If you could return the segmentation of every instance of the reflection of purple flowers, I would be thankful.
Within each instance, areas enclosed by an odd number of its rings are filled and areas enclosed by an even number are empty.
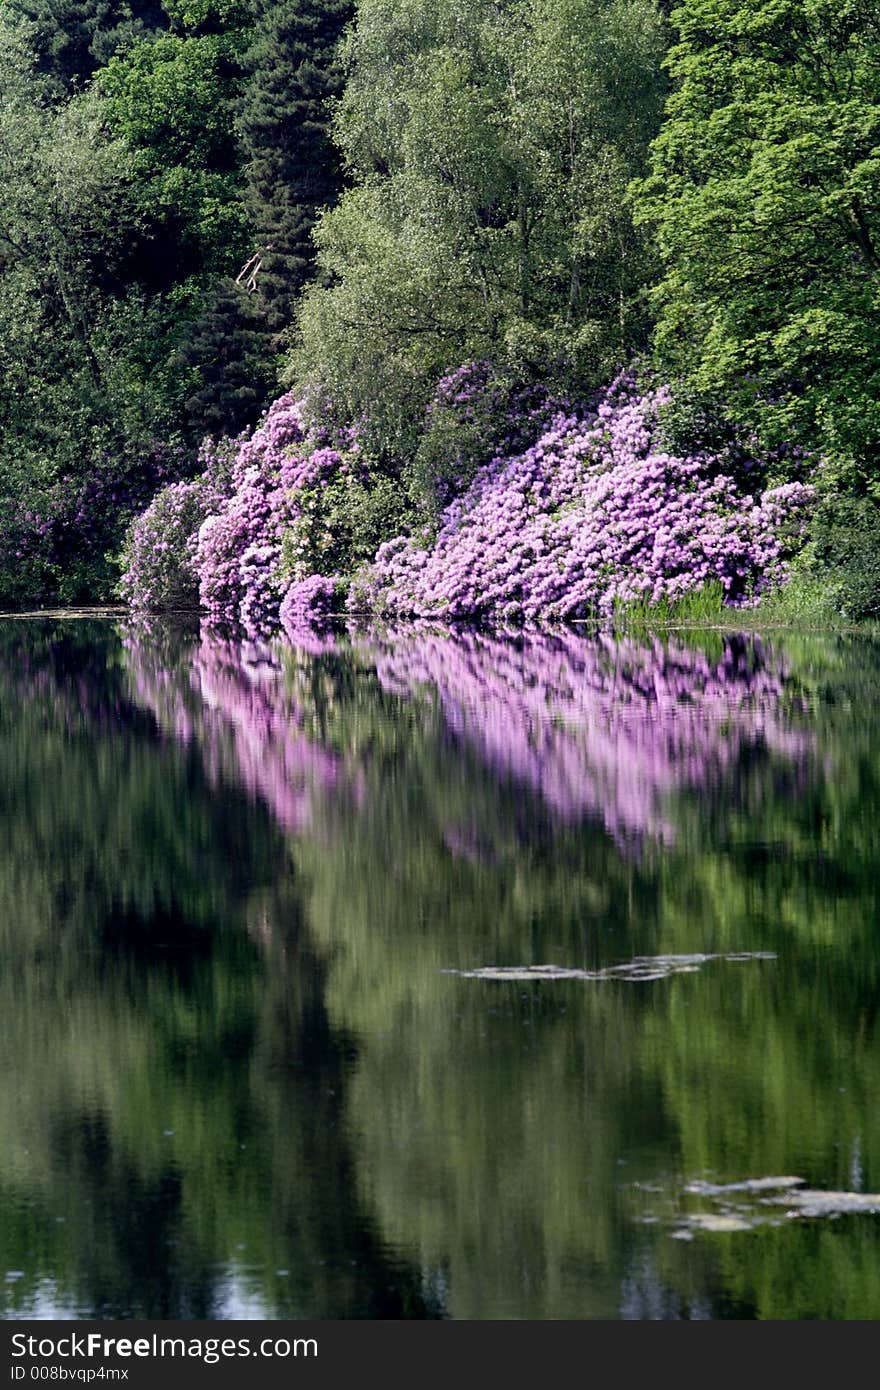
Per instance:
[[[347,790],[357,796],[357,785],[346,781],[339,756],[308,737],[303,729],[303,712],[287,691],[279,655],[263,644],[228,642],[209,634],[188,655],[185,669],[169,669],[156,658],[154,641],[139,639],[133,628],[126,641],[133,698],[152,711],[163,731],[184,744],[197,743],[208,775],[214,785],[237,784],[266,804],[283,830],[302,833],[310,821],[314,797]]]
[[[683,643],[588,637],[569,632],[528,634],[514,640],[470,632],[453,635],[419,627],[379,636],[369,631],[353,638],[354,669],[366,676],[365,690],[374,691],[376,676],[383,690],[410,704],[426,691],[442,714],[445,730],[475,753],[490,776],[525,787],[561,822],[596,818],[619,843],[674,837],[673,793],[710,787],[748,750],[759,750],[801,765],[813,746],[809,732],[790,721],[787,674],[772,651],[756,640],[726,637],[715,656]],[[302,831],[311,820],[316,799],[346,795],[359,805],[369,766],[355,745],[344,757],[309,734],[322,725],[309,693],[326,685],[300,680],[296,699],[285,682],[286,644],[223,642],[208,632],[175,671],[162,666],[149,637],[140,642],[134,632],[127,643],[134,696],[153,710],[162,727],[180,740],[199,743],[211,777],[235,780],[266,801],[285,830]],[[290,636],[306,671],[329,650],[344,658],[345,646],[301,627]],[[471,858],[492,842],[492,827],[475,824],[466,830]],[[453,829],[446,840],[453,853],[466,853],[465,839]],[[432,716],[425,710],[425,730],[432,729]]]
[[[787,725],[782,710],[785,675],[757,643],[728,638],[718,659],[679,643],[582,637],[572,633],[530,634],[515,642],[476,633],[459,633],[455,638],[416,630],[365,646],[384,687],[398,694],[435,691],[448,728],[478,752],[486,767],[535,791],[552,812],[565,822],[596,815],[616,838],[647,834],[668,840],[674,832],[663,803],[671,792],[708,785],[748,747],[761,745],[786,757],[800,758],[812,744],[808,735]]]

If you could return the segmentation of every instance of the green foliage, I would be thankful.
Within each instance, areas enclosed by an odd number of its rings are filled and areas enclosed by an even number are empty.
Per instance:
[[[99,74],[95,84],[111,127],[137,155],[138,185],[144,213],[156,219],[161,235],[190,247],[190,271],[226,272],[241,264],[246,248],[246,216],[240,200],[237,150],[233,134],[232,109],[241,74],[239,59],[244,40],[238,30],[230,33],[183,37],[169,33],[137,44],[128,53],[111,61]]]
[[[382,541],[405,530],[412,518],[411,507],[398,482],[389,478],[358,456],[350,467],[334,476],[326,486],[303,489],[296,496],[301,513],[283,537],[282,550],[283,573],[294,581],[316,574],[350,574],[359,566],[371,560]]]
[[[258,244],[257,290],[270,328],[278,335],[290,326],[296,301],[313,268],[314,254],[311,233],[320,211],[336,202],[343,183],[340,159],[330,137],[330,104],[342,91],[342,68],[336,56],[340,35],[355,10],[352,0],[275,0],[260,11],[246,62],[247,79],[243,88],[238,121],[247,185],[247,201]]]
[[[230,30],[245,28],[251,20],[251,7],[247,0],[163,0],[163,8],[175,29],[194,32],[226,32]]]
[[[184,402],[185,417],[194,434],[236,435],[243,429],[255,423],[272,384],[272,362],[267,347],[264,323],[252,296],[234,280],[220,280],[207,292],[201,312],[184,328],[175,363],[185,371]]]
[[[669,600],[666,596],[656,604],[644,601],[616,605],[614,617],[615,627],[628,631],[653,631],[667,626],[688,625],[698,627],[702,624],[711,624],[720,621],[724,615],[723,590],[720,581],[713,581],[697,591]]]
[[[50,543],[53,518],[76,515],[76,497],[93,471],[99,492],[109,504],[111,491],[99,483],[108,456],[121,452],[120,483],[135,455],[144,453],[151,431],[161,429],[167,419],[149,374],[164,327],[159,314],[146,311],[137,290],[115,284],[115,269],[142,230],[129,155],[120,141],[108,140],[99,109],[88,93],[64,105],[49,101],[39,83],[30,77],[20,34],[0,25],[4,61],[0,82],[0,478],[0,602],[42,595],[56,583],[60,553]],[[77,573],[67,577],[76,597],[94,580],[99,592],[107,575],[99,537],[113,544],[114,509],[109,514],[91,519],[92,544]]]
[[[302,344],[294,358],[293,375],[322,382],[339,408],[356,417],[364,411],[376,437],[386,448],[412,450],[429,384],[461,361],[490,357],[527,375],[583,386],[610,372],[647,328],[643,292],[651,257],[625,206],[627,183],[642,170],[648,142],[657,131],[662,95],[663,28],[651,0],[528,0],[500,8],[484,0],[389,3],[363,0],[345,49],[348,80],[337,114],[337,134],[354,186],[316,228],[320,268],[332,283],[307,291],[300,320]]]
[[[880,16],[870,0],[683,0],[671,17],[678,36],[667,62],[673,85],[663,128],[653,147],[653,172],[638,188],[641,218],[655,227],[666,272],[655,294],[660,317],[657,342],[665,367],[688,378],[697,388],[724,401],[734,418],[749,422],[771,446],[796,441],[812,450],[850,460],[872,475],[880,458],[880,280]]]
[[[333,424],[355,425],[371,466],[315,502],[315,534],[289,537],[288,553],[336,554],[347,573],[393,528],[431,523],[449,495],[533,418],[523,390],[588,402],[592,389],[655,337],[657,371],[676,387],[662,424],[671,450],[708,451],[751,487],[755,452],[769,459],[765,483],[801,478],[817,454],[825,457],[822,516],[797,578],[804,604],[814,577],[827,573],[826,612],[873,614],[872,520],[880,473],[880,22],[873,0],[442,0],[15,0],[0,7],[0,527],[0,595],[108,593],[109,564],[55,527],[46,557],[20,518],[78,515],[94,474],[102,490],[110,459],[128,479],[165,442],[187,476],[200,435],[234,433],[254,420],[272,393],[283,351],[287,376]],[[495,386],[462,409],[426,409],[434,387],[465,363],[494,363]],[[121,512],[98,530],[113,554],[128,521]]]
[[[419,518],[433,528],[444,505],[465,490],[483,464],[495,456],[508,456],[531,446],[555,413],[566,408],[567,402],[550,394],[543,386],[529,385],[514,373],[484,361],[463,365],[440,380],[426,409],[420,439],[406,479]]]
[[[872,499],[838,495],[827,498],[819,509],[813,525],[812,568],[820,574],[829,600],[839,613],[850,620],[880,619],[880,507]]]
[[[168,22],[168,9],[157,0],[9,0],[8,7],[12,15],[21,17],[27,22],[37,70],[51,79],[63,93],[79,88],[107,61],[145,36],[166,29]]]
[[[170,15],[97,3],[66,6],[50,44],[51,15],[40,0],[33,0],[29,19],[7,6],[0,9],[0,592],[0,604],[109,598],[116,575],[113,560],[130,517],[172,473],[189,471],[183,444],[193,445],[207,429],[222,432],[254,418],[271,388],[273,370],[248,297],[219,278],[240,266],[248,242],[232,113],[240,72],[237,55],[244,44],[241,8],[206,6],[201,16]]]
[[[228,104],[238,68],[236,38],[229,35],[188,37],[167,34],[137,43],[127,54],[112,59],[98,76],[97,87],[105,99],[109,121],[132,147],[147,149],[159,165],[186,163],[216,168],[235,167],[235,150],[228,114]]]

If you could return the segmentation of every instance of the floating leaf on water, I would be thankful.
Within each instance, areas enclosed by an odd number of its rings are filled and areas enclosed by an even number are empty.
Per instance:
[[[789,1189],[803,1184],[804,1178],[792,1176],[781,1176],[779,1177],[766,1177],[725,1184],[714,1184],[700,1180],[694,1180],[686,1185],[685,1191],[692,1195],[719,1196],[731,1193]],[[772,1201],[776,1199],[764,1199]]]
[[[664,970],[651,973],[635,973],[615,974],[613,977],[609,975],[608,978],[614,978],[627,982],[649,982],[667,978],[671,972]],[[689,967],[688,972],[692,971],[694,967]]]
[[[880,1214],[880,1194],[803,1188],[804,1179],[794,1175],[763,1177],[722,1184],[696,1179],[683,1186],[683,1192],[689,1196],[706,1198],[715,1203],[715,1210],[666,1215],[665,1219],[673,1226],[670,1235],[678,1239],[687,1239],[689,1232],[723,1233],[749,1230],[762,1226],[779,1226],[787,1220],[834,1218],[853,1214]],[[642,1213],[637,1219],[644,1223],[652,1223],[657,1219],[653,1213]],[[754,1195],[754,1200],[727,1201],[734,1194]]]
[[[863,1213],[880,1213],[880,1194],[874,1193],[867,1194],[850,1192],[804,1189],[787,1195],[785,1200],[789,1205],[795,1204],[788,1214],[810,1218]]]
[[[756,1221],[746,1216],[737,1215],[730,1213],[710,1213],[693,1213],[684,1218],[687,1227],[714,1233],[737,1232],[752,1229]]]
[[[756,959],[765,960],[776,959],[775,952],[743,952],[734,954],[711,954],[665,955],[650,957],[636,957],[631,961],[593,971],[550,964],[519,966],[485,966],[470,970],[446,969],[442,973],[457,975],[463,978],[521,982],[533,980],[586,980],[590,981],[619,980],[626,982],[647,982],[665,979],[671,975],[697,972],[704,963],[717,960],[741,962]]]

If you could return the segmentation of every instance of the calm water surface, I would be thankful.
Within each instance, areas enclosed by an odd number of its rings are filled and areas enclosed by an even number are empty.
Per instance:
[[[411,630],[256,646],[177,626],[81,620],[0,621],[0,1310],[6,1316],[521,1318],[658,1317],[880,1317],[880,1218],[865,1195],[880,1190],[880,645],[867,637],[702,635],[614,642],[577,634],[501,638]],[[535,980],[521,968],[551,963],[580,975]]]

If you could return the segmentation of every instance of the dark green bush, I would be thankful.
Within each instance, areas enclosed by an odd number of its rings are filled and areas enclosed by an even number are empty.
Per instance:
[[[813,567],[826,578],[830,597],[835,608],[846,618],[856,620],[880,617],[880,507],[869,498],[837,495],[827,498],[818,509],[813,526]]]

